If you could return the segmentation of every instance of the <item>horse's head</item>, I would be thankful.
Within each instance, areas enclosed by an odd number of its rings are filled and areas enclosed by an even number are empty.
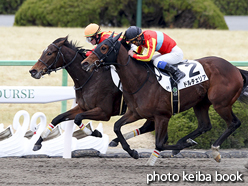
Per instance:
[[[107,64],[116,63],[117,56],[120,48],[121,44],[118,40],[120,37],[122,33],[118,34],[117,36],[113,37],[114,33],[115,32],[113,32],[110,37],[106,39],[98,45],[92,53],[91,55],[90,55],[85,59],[81,62],[82,68],[87,71],[91,71],[96,68],[97,68],[107,62],[109,63]]]
[[[57,39],[44,50],[41,56],[34,66],[30,69],[30,73],[33,78],[40,79],[42,75],[49,74],[53,71],[55,71],[66,67],[74,61],[76,57],[78,52],[77,47],[76,47],[72,44],[68,42],[68,36],[66,37]],[[73,48],[76,54],[74,54],[71,58],[69,63],[69,61],[67,62],[65,58],[66,55],[62,53],[62,49],[63,45],[66,45],[71,46],[72,50]]]

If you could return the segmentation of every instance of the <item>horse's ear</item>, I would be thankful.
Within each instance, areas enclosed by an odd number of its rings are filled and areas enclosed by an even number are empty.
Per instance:
[[[59,44],[57,46],[59,47],[63,45],[64,45],[64,44],[68,39],[68,34],[64,39],[57,43]]]
[[[68,34],[65,38],[65,41],[67,41],[69,36]]]
[[[119,39],[122,34],[122,32],[113,38],[113,42],[115,42]]]
[[[112,32],[112,33],[109,37],[109,38],[113,38],[114,34],[114,32]]]

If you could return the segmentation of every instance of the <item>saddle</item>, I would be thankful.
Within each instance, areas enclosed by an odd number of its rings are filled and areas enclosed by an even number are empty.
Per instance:
[[[173,115],[180,112],[180,90],[203,82],[208,80],[208,78],[202,66],[198,61],[190,60],[185,60],[173,66],[176,66],[182,71],[186,74],[184,78],[181,79],[179,84],[176,83],[171,77],[168,73],[163,70],[156,68],[154,68],[157,79],[159,83],[166,91],[171,92],[171,102]]]

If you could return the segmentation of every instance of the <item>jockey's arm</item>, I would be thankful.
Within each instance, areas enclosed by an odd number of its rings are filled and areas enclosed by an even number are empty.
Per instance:
[[[141,61],[147,62],[151,61],[152,57],[154,54],[156,46],[156,40],[153,38],[152,38],[146,41],[147,48],[147,52],[145,53],[147,54],[141,55],[139,51],[141,46],[138,47],[137,50],[139,54],[134,54],[133,57],[134,58]]]

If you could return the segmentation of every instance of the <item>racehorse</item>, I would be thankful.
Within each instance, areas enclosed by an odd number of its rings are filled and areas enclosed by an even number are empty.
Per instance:
[[[80,64],[82,60],[86,58],[86,50],[80,47],[77,47],[75,42],[68,41],[68,36],[63,38],[58,38],[44,50],[40,58],[29,72],[34,79],[39,79],[44,75],[60,69],[66,69],[73,80],[76,94],[76,99],[77,105],[73,108],[55,117],[51,123],[55,126],[64,121],[70,120],[74,120],[75,124],[80,126],[82,119],[88,119],[104,121],[108,121],[111,116],[120,115],[121,113],[122,93],[113,82],[111,75],[110,68],[103,68],[91,73],[86,72],[82,69]],[[142,127],[126,134],[126,139],[154,130],[154,125],[152,121],[146,121]],[[34,150],[39,150],[41,147],[41,143],[44,139],[40,137],[34,146]],[[118,146],[118,139],[114,139],[110,146]],[[99,132],[95,130],[92,135],[100,137]]]
[[[111,36],[100,44],[97,47],[92,54],[82,61],[82,68],[87,71],[91,71],[107,65],[114,65],[122,83],[124,98],[128,106],[128,110],[114,125],[114,130],[124,150],[128,152],[131,157],[135,158],[139,157],[137,151],[131,149],[121,133],[122,126],[140,119],[145,118],[155,122],[155,143],[156,147],[147,164],[153,166],[160,151],[167,150],[172,150],[173,155],[177,154],[183,149],[196,144],[193,139],[208,131],[212,128],[208,112],[211,104],[215,110],[226,122],[227,128],[221,136],[213,143],[212,148],[214,159],[220,163],[221,157],[218,151],[220,146],[226,138],[238,128],[241,124],[240,120],[235,116],[232,110],[232,106],[237,99],[241,96],[247,101],[247,97],[244,90],[248,83],[248,72],[237,68],[223,58],[215,57],[207,57],[195,60],[202,65],[209,80],[204,81],[199,84],[180,90],[180,112],[184,111],[193,107],[196,116],[198,120],[198,128],[178,141],[175,145],[168,145],[164,143],[167,141],[167,135],[168,123],[172,115],[171,93],[162,88],[158,82],[153,70],[148,67],[147,63],[138,61],[130,57],[127,52],[131,46],[127,44],[124,37],[121,42],[117,40],[121,34],[115,37]]]

